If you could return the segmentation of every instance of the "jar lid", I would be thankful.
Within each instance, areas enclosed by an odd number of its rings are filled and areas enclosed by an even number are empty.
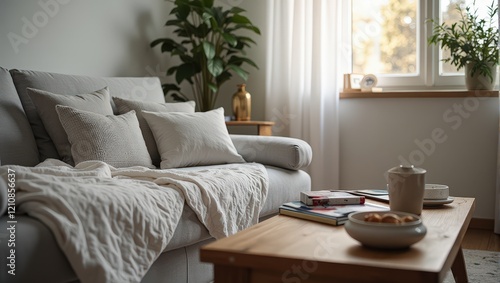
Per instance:
[[[425,174],[426,172],[426,170],[421,168],[414,167],[413,165],[401,165],[396,167],[395,167],[388,170],[388,173],[408,174]]]

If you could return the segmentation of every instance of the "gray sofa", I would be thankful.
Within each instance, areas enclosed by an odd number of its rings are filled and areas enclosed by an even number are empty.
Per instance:
[[[29,87],[61,94],[70,94],[88,93],[107,86],[113,96],[131,99],[159,102],[165,102],[159,78],[99,78],[23,70],[8,70],[0,67],[0,165],[12,165],[33,166],[42,161],[37,146],[32,128],[26,116],[26,109],[34,106],[27,99],[26,88]],[[265,205],[260,214],[260,220],[277,214],[279,205],[286,202],[298,199],[300,191],[310,190],[311,183],[309,175],[301,169],[309,165],[312,155],[310,146],[305,142],[297,139],[282,137],[268,137],[244,135],[230,135],[237,150],[247,162],[257,162],[265,165],[269,178],[269,190]],[[16,215],[16,276],[5,273],[8,250],[8,217],[4,214],[0,219],[0,271],[0,282],[78,282],[78,279],[54,238],[49,228],[36,219],[26,215]],[[192,210],[185,204],[181,219],[167,248],[154,263],[141,282],[210,282],[213,278],[212,266],[199,261],[199,248],[213,239],[204,226],[200,223]],[[4,199],[0,198],[2,204],[6,202],[4,193]]]

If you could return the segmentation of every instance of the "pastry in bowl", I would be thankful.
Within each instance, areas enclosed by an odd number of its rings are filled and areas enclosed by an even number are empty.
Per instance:
[[[391,249],[407,248],[413,244],[423,239],[427,231],[426,227],[424,226],[420,217],[414,214],[394,211],[373,211],[371,212],[358,212],[349,215],[349,219],[345,224],[345,229],[348,234],[363,245],[369,247]]]

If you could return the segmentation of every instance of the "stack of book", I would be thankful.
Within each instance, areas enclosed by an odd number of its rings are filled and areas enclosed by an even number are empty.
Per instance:
[[[300,197],[300,201],[295,201],[286,203],[280,206],[279,210],[279,214],[315,221],[332,225],[341,225],[346,222],[350,213],[361,211],[383,211],[389,209],[385,206],[368,203],[365,203],[365,197],[354,195],[348,192],[330,191],[322,190],[324,191],[315,191],[301,192]]]

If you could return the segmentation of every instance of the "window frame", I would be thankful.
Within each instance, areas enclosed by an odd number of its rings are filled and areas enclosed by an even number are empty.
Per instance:
[[[465,81],[464,74],[441,75],[439,70],[440,66],[439,56],[440,46],[436,45],[429,45],[426,40],[432,33],[432,23],[427,21],[427,19],[440,19],[440,0],[417,0],[417,5],[417,75],[394,75],[376,74],[378,81],[377,87],[381,87],[385,91],[410,90],[446,90],[465,89]],[[352,0],[346,0],[345,10],[342,16],[342,24],[343,28],[342,41],[342,45],[346,46],[350,49],[347,53],[350,55],[343,73],[352,73],[353,53],[352,44]],[[498,89],[499,79],[498,79],[494,89]]]

